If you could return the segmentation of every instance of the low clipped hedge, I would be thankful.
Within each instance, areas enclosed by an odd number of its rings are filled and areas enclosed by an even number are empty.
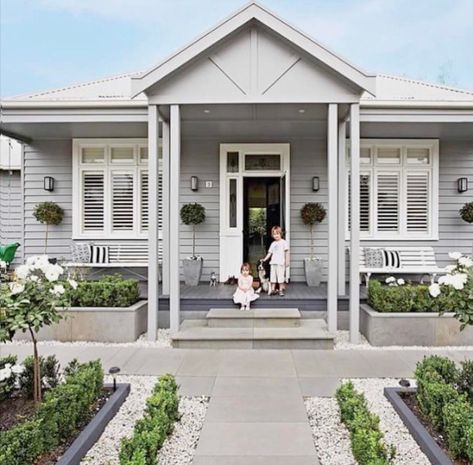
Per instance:
[[[128,307],[139,301],[139,282],[135,279],[125,279],[119,275],[109,275],[97,280],[80,281],[76,289],[70,292],[70,301],[72,307]]]
[[[384,436],[379,426],[379,417],[369,411],[364,394],[357,392],[351,382],[346,382],[337,389],[336,396],[337,402],[339,406],[341,415],[341,420],[346,426],[350,433],[352,452],[359,465],[389,465],[393,463],[395,455],[395,450],[394,446],[387,446],[384,441]]]
[[[28,465],[34,463],[38,457],[67,441],[86,419],[99,396],[103,387],[103,370],[99,361],[94,361],[79,366],[75,372],[68,375],[64,383],[57,386],[46,393],[43,401],[39,406],[33,418],[23,422],[9,430],[0,432],[0,465]]]
[[[450,454],[454,458],[462,458],[473,462],[473,404],[470,396],[473,383],[473,362],[463,362],[461,370],[457,369],[454,362],[445,357],[435,356],[429,356],[417,364],[415,375],[417,383],[417,390],[416,397],[422,414],[440,434],[445,436]]]
[[[178,387],[174,377],[168,374],[160,377],[158,382],[155,386],[152,394],[147,400],[144,416],[136,422],[132,438],[126,438],[122,440],[121,446],[119,454],[120,465],[155,465],[157,462],[157,453],[172,430],[175,422],[178,418]]]

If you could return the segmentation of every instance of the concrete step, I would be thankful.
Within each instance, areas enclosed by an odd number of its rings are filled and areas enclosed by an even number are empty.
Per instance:
[[[300,319],[300,326],[294,327],[222,327],[209,327],[206,320],[187,320],[183,322],[178,333],[171,337],[173,347],[184,348],[217,349],[320,349],[325,350],[334,348],[334,336],[328,332],[325,320],[316,319]]]
[[[206,319],[209,327],[216,328],[252,328],[295,327],[300,326],[301,314],[297,308],[258,308],[247,311],[243,311],[238,309],[218,308],[212,308],[207,314]]]

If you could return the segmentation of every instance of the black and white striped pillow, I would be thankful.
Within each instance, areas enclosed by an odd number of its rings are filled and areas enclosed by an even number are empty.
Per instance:
[[[90,263],[109,263],[109,250],[108,246],[104,246],[90,245]]]
[[[384,267],[389,268],[400,268],[400,259],[399,252],[395,250],[387,250],[383,249],[383,251]]]

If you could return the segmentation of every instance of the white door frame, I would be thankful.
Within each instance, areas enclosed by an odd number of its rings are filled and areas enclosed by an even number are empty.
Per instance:
[[[288,242],[290,241],[290,144],[284,143],[249,143],[247,144],[220,144],[220,226],[219,237],[220,241],[219,254],[220,259],[219,276],[221,282],[225,281],[229,276],[238,276],[243,257],[243,181],[245,177],[285,177],[285,218],[286,226],[285,237]],[[245,158],[246,154],[278,154],[281,158],[281,170],[245,170]],[[229,186],[232,179],[236,181],[237,198],[236,207],[236,227],[229,227]],[[227,152],[238,152],[238,172],[227,172]]]

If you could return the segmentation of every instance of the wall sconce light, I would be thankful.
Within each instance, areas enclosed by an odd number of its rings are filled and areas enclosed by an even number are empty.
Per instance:
[[[312,188],[313,192],[318,192],[320,187],[320,181],[318,176],[314,176],[312,179]]]
[[[191,176],[190,185],[192,191],[198,191],[198,177],[196,176]]]
[[[457,183],[458,192],[461,193],[467,192],[468,190],[468,178],[464,177],[460,177],[462,178],[458,178]]]
[[[45,191],[49,191],[50,192],[54,191],[54,178],[50,176],[45,176],[43,182],[43,187]]]

